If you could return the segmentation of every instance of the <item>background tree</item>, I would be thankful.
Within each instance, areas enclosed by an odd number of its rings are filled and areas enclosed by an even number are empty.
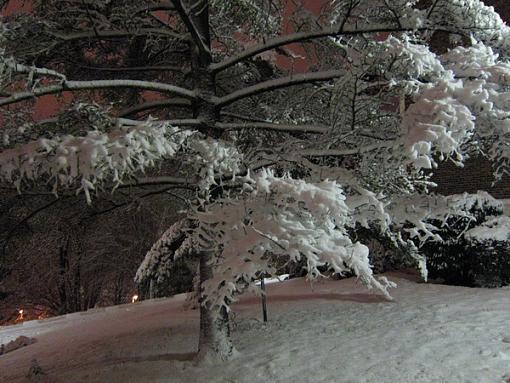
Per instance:
[[[2,94],[0,105],[5,110],[4,149],[0,154],[0,175],[22,191],[35,183],[63,196],[68,190],[83,191],[88,201],[106,189],[164,184],[196,190],[188,215],[198,223],[190,235],[198,251],[201,285],[200,358],[227,358],[235,352],[228,336],[227,312],[236,295],[252,287],[255,277],[275,271],[268,260],[275,256],[306,260],[309,276],[320,276],[320,267],[328,266],[338,273],[351,269],[369,286],[377,288],[388,297],[389,281],[375,279],[369,265],[367,247],[349,237],[354,226],[376,227],[402,246],[408,246],[425,270],[411,237],[424,241],[438,236],[411,205],[409,211],[400,208],[399,197],[427,192],[428,178],[423,172],[446,158],[460,165],[469,152],[484,150],[494,162],[496,179],[508,172],[509,150],[508,92],[510,66],[507,62],[509,29],[494,11],[477,0],[392,1],[380,0],[338,0],[326,3],[316,16],[302,8],[289,23],[282,23],[285,1],[174,0],[170,1],[33,1],[33,13],[3,19],[0,33]],[[57,116],[43,121],[33,121],[28,107],[49,94],[71,99]],[[176,157],[181,165],[161,177],[144,177],[139,173],[164,157]],[[428,43],[438,32],[446,32],[456,48],[439,56],[432,52]],[[295,62],[305,54],[308,68],[302,73],[279,69],[273,63],[281,56]]]
[[[7,295],[2,303],[2,315],[6,318],[22,305],[30,317],[30,307],[43,306],[49,314],[60,314],[89,309],[97,305],[110,305],[130,302],[132,295],[137,291],[132,277],[143,258],[144,254],[158,237],[177,217],[175,199],[161,194],[154,194],[151,198],[133,199],[137,194],[124,196],[120,193],[110,200],[100,199],[92,206],[88,206],[82,198],[68,197],[57,199],[50,195],[18,195],[10,193],[10,198],[4,193],[2,199],[9,207],[2,216],[0,224],[5,230],[0,237],[0,262],[5,270],[0,286]]]

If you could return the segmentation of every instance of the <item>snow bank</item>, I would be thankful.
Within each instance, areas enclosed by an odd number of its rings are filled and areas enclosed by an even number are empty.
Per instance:
[[[480,289],[417,283],[418,276],[405,274],[389,274],[390,278],[400,285],[394,292],[395,302],[387,302],[381,295],[371,294],[354,278],[337,281],[323,280],[311,285],[301,278],[267,285],[269,323],[261,322],[260,299],[255,296],[247,296],[233,307],[236,315],[233,337],[240,355],[230,363],[201,367],[190,362],[197,345],[198,323],[197,311],[183,311],[184,296],[120,306],[87,315],[75,316],[51,322],[42,321],[33,326],[14,326],[20,336],[27,328],[34,334],[51,324],[52,331],[38,336],[38,343],[0,357],[0,381],[7,383],[24,383],[34,357],[51,383],[83,382],[134,383],[166,382],[179,383],[197,382],[276,383],[434,383],[488,383],[501,382],[505,376],[510,376],[510,345],[504,341],[510,336],[508,325],[509,289]],[[0,337],[6,328],[1,328]]]
[[[488,241],[510,241],[510,217],[506,216],[500,216],[489,220],[474,228],[469,230],[465,233],[465,237],[475,240],[479,242]]]

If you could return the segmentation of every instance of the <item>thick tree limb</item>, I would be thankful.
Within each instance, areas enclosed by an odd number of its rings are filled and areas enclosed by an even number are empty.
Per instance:
[[[210,66],[210,70],[214,73],[222,71],[242,61],[267,51],[286,45],[294,43],[307,41],[320,38],[342,36],[357,35],[367,33],[380,33],[403,32],[415,30],[417,28],[399,28],[395,27],[391,28],[385,27],[381,25],[362,29],[352,28],[354,29],[336,27],[326,28],[321,30],[308,32],[299,32],[283,36],[279,36],[248,48],[242,52],[219,63],[215,63]],[[424,30],[424,27],[419,30]]]
[[[0,106],[8,105],[32,98],[59,93],[65,91],[94,90],[96,89],[115,88],[136,88],[155,91],[165,93],[175,94],[190,99],[195,99],[196,95],[193,91],[175,86],[157,82],[152,82],[136,80],[97,80],[93,81],[62,81],[61,83],[40,88],[36,88],[31,91],[21,92],[15,93],[8,97],[0,99]]]
[[[225,123],[219,122],[212,125],[212,128],[222,130],[230,130],[253,129],[269,130],[287,132],[310,133],[316,133],[321,134],[326,133],[330,130],[329,126],[289,124],[282,124],[266,122],[243,122]],[[175,119],[173,120],[158,120],[154,122],[165,123],[173,126],[184,127],[199,127],[206,122],[199,119]],[[145,121],[133,120],[122,118],[118,118],[117,121],[123,125],[134,125],[145,124]]]
[[[195,25],[193,19],[189,15],[188,10],[185,9],[183,4],[182,4],[181,0],[172,0],[172,2],[181,19],[190,33],[193,40],[199,51],[201,55],[205,55],[211,58],[211,53],[207,42],[198,29]]]
[[[38,75],[45,76],[55,77],[60,79],[65,80],[65,75],[56,71],[50,69],[24,65],[24,64],[15,63],[11,63],[7,62],[7,65],[12,68],[13,71],[17,73],[38,74]]]
[[[89,66],[79,65],[80,68],[88,69],[96,71],[113,72],[123,72],[144,71],[142,72],[149,71],[179,71],[179,72],[183,71],[183,67],[179,66],[169,66],[165,65],[159,66],[150,66],[128,67],[101,67]]]
[[[329,71],[323,71],[294,75],[277,79],[265,81],[252,86],[247,87],[231,93],[218,99],[216,104],[219,106],[225,106],[242,99],[256,95],[265,92],[285,88],[290,86],[321,81],[326,81],[344,76],[346,71],[336,70],[331,70]]]
[[[124,183],[117,188],[140,187],[144,186],[165,185],[173,185],[180,186],[185,189],[191,189],[193,190],[197,188],[198,180],[196,179],[181,178],[177,177],[165,176],[161,176],[157,177],[152,177],[138,178],[134,181],[129,183]]]
[[[173,120],[155,120],[154,123],[163,123],[168,124],[173,126],[186,127],[198,127],[204,123],[199,119],[175,119]],[[141,125],[146,123],[145,121],[133,120],[128,119],[124,118],[118,118],[117,120],[120,124],[125,125],[132,126]]]

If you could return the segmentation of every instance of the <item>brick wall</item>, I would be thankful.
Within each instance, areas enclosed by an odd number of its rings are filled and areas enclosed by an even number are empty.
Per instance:
[[[479,190],[484,190],[488,192],[496,198],[501,199],[510,199],[510,177],[507,176],[493,186],[492,168],[490,162],[483,158],[476,158],[466,161],[464,168],[458,167],[451,163],[442,163],[439,168],[435,170],[432,181],[439,185],[434,191],[446,195],[464,193],[462,192],[475,193]]]

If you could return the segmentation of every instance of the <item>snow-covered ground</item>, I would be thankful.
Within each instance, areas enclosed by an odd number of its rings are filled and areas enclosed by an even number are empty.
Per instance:
[[[504,214],[507,214],[505,215],[510,216],[510,199],[503,199],[502,202],[503,202],[504,210]]]
[[[183,309],[183,297],[150,301],[28,323],[0,329],[0,344],[22,335],[36,337],[38,342],[0,357],[0,383],[29,381],[25,378],[34,357],[47,375],[34,381],[62,383],[91,382],[191,382],[195,383],[288,382],[316,383],[321,382],[389,382],[465,383],[504,382],[510,373],[510,289],[475,289],[419,283],[414,275],[400,273],[387,275],[400,286],[392,291],[395,301],[390,303],[379,296],[366,291],[356,280],[324,281],[311,286],[301,278],[268,285],[269,323],[261,323],[259,298],[247,297],[235,306],[236,314],[234,338],[239,354],[231,363],[196,367],[190,360],[197,344],[198,322],[197,312]]]

